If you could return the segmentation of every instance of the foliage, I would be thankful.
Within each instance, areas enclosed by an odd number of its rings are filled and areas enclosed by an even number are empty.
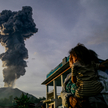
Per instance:
[[[12,95],[6,98],[1,98],[0,101],[0,106],[13,106],[17,105],[18,100],[15,99],[19,99],[20,102],[23,101],[27,102],[28,101],[29,104],[29,102],[32,103],[38,103],[42,100],[45,100],[45,97],[42,97],[36,98],[32,96],[30,97],[28,97],[28,94],[25,94],[25,96],[22,92],[22,94],[19,98],[17,97],[13,97]],[[21,108],[20,106],[19,108]],[[20,101],[20,99],[21,99],[21,100]],[[25,99],[25,100],[24,101],[24,99]],[[23,106],[23,108],[24,108],[24,107]],[[27,99],[28,99],[28,100],[27,100]]]
[[[38,102],[39,102],[46,99],[45,97],[39,97]]]
[[[14,102],[13,100],[13,96],[11,96],[13,95],[9,96],[9,98],[0,99],[0,106],[13,106]]]
[[[28,97],[28,94],[23,95],[25,94],[23,92],[21,96],[19,97],[21,98],[16,97],[14,98],[16,102],[17,106],[17,108],[30,108],[28,107],[33,108],[34,108],[34,104],[32,103],[39,103],[40,101],[45,99],[45,97],[37,99],[38,98],[30,97],[32,98]]]
[[[22,97],[17,98],[19,97],[16,97],[14,98],[16,102],[18,108],[29,108],[30,100],[30,96],[29,98],[27,93],[25,96],[23,92],[21,96]]]

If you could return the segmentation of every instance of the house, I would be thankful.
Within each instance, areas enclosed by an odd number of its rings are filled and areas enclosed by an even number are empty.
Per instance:
[[[46,85],[46,100],[43,101],[43,103],[46,103],[46,108],[56,108],[58,106],[62,105],[62,101],[60,95],[60,93],[58,96],[57,87],[62,87],[63,85],[64,79],[66,78],[67,74],[71,72],[71,70],[69,64],[69,56],[64,58],[63,58],[61,63],[47,74],[46,76],[46,80],[43,82],[41,83],[44,85]],[[50,91],[49,89],[51,85],[53,88],[54,89]]]

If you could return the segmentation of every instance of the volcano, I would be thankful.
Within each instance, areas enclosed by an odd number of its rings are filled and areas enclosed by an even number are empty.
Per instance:
[[[19,97],[23,94],[21,93],[27,94],[26,92],[22,91],[17,88],[5,87],[1,88],[0,89],[0,99],[7,98],[10,96],[13,96],[13,98],[15,97]],[[37,98],[31,94],[28,93],[28,96],[28,97]]]

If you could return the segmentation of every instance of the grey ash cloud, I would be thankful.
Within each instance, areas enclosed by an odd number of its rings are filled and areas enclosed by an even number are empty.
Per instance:
[[[32,8],[29,6],[23,6],[22,9],[17,12],[15,11],[12,12],[11,10],[3,10],[0,14],[0,41],[1,45],[5,47],[5,52],[1,54],[0,55],[0,59],[1,59],[3,64],[2,66],[4,67],[3,72],[4,82],[4,86],[9,87],[13,87],[14,85],[15,80],[19,78],[19,77],[24,75],[26,71],[25,68],[26,66],[27,68],[27,64],[25,60],[26,59],[28,58],[28,51],[25,47],[25,43],[24,42],[26,39],[31,37],[34,33],[38,32],[38,29],[36,28],[36,24],[35,24],[33,19],[32,16]]]

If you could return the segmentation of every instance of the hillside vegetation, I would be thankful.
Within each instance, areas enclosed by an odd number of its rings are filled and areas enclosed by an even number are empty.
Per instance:
[[[24,92],[16,88],[15,89],[11,88],[0,88],[0,106],[12,106],[16,104],[15,97],[16,99],[16,97],[20,99],[22,95],[22,94],[27,95],[28,98],[29,96],[29,101],[33,103],[39,103],[40,101],[45,99],[45,97],[40,97],[38,98],[30,94]]]

